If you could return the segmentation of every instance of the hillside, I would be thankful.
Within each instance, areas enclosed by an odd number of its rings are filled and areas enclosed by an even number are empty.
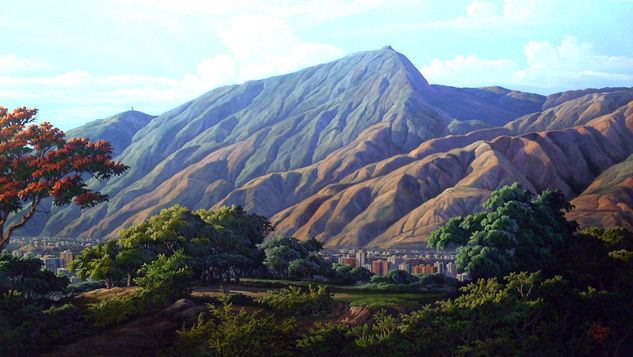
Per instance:
[[[596,119],[585,126],[562,130],[526,134],[521,136],[499,135],[490,131],[432,140],[408,155],[382,161],[352,173],[337,184],[326,187],[316,195],[274,216],[278,232],[303,236],[315,236],[330,245],[373,246],[389,246],[422,243],[430,232],[450,217],[469,214],[477,211],[493,190],[516,181],[535,193],[547,189],[560,189],[567,197],[575,197],[594,181],[601,172],[625,159],[633,152],[633,115],[628,111],[632,104],[611,114]],[[445,146],[438,152],[429,148],[442,142]]]
[[[329,245],[386,246],[422,243],[430,230],[454,215],[474,212],[493,189],[518,180],[533,191],[558,187],[572,199],[583,192],[601,172],[623,160],[633,152],[628,148],[632,137],[619,118],[606,129],[595,129],[633,99],[633,89],[608,88],[559,93],[547,97],[498,87],[460,88],[429,84],[408,59],[388,46],[376,51],[362,52],[294,73],[215,89],[156,118],[139,112],[127,112],[68,131],[68,136],[81,136],[112,141],[118,160],[131,167],[129,171],[104,183],[91,181],[90,187],[110,195],[110,202],[82,211],[73,206],[62,209],[45,207],[33,218],[36,223],[19,232],[24,235],[92,236],[97,237],[116,236],[119,229],[135,224],[165,208],[177,203],[194,209],[236,204],[272,218],[278,232],[303,236],[315,235]]]

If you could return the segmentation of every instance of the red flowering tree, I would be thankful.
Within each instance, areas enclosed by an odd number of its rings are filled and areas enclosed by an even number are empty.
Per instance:
[[[83,208],[91,207],[108,199],[107,195],[89,190],[81,177],[86,173],[99,180],[107,179],[114,175],[119,175],[129,168],[119,162],[111,161],[112,146],[106,141],[91,142],[84,138],[74,138],[67,141],[64,133],[47,122],[37,125],[27,125],[35,120],[37,109],[18,108],[11,112],[0,106],[0,253],[6,247],[13,232],[24,225],[36,212],[38,206],[44,198],[51,197],[54,206],[64,206],[73,202]],[[11,214],[18,215],[16,220],[8,221]]]

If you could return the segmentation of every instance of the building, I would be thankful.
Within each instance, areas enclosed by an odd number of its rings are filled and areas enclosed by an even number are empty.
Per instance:
[[[464,282],[470,280],[469,276],[467,272],[463,272],[465,273],[461,273],[457,274],[457,280]]]
[[[73,254],[70,250],[66,250],[60,253],[60,260],[61,258],[64,262],[64,268],[67,268],[72,260],[73,260]]]
[[[408,261],[404,261],[398,265],[398,269],[406,272],[411,273],[411,266]]]
[[[338,263],[341,264],[345,264],[353,266],[356,266],[356,260],[355,258],[347,257],[340,257],[342,258],[338,258]]]
[[[372,270],[370,271],[376,275],[384,275],[388,273],[389,271],[389,262],[380,260],[377,260],[372,262]]]
[[[453,262],[451,262],[447,264],[447,275],[453,278],[456,278],[457,276],[457,271],[456,264]]]
[[[434,264],[434,266],[437,272],[442,274],[446,274],[446,264],[442,262],[438,261],[437,260]]]
[[[57,272],[56,270],[57,275],[64,275],[70,277],[72,275],[68,269],[64,268],[57,268]]]
[[[355,258],[356,256],[356,265],[354,266],[360,267],[364,267],[366,264],[366,252],[363,250],[359,250],[361,251],[356,252]]]
[[[47,255],[40,259],[43,261],[45,269],[50,271],[54,273],[56,273],[58,268],[64,268],[64,261],[60,258],[55,257],[50,255]]]
[[[420,264],[418,265],[413,267],[412,269],[412,273],[415,274],[429,274],[436,273],[438,269],[434,266],[430,264]]]

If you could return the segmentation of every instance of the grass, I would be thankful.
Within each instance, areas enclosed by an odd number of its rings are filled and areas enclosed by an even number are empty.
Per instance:
[[[353,286],[345,286],[330,284],[326,284],[331,288],[334,293],[334,300],[344,303],[348,303],[353,306],[364,306],[370,309],[377,309],[390,307],[407,310],[411,310],[439,300],[443,300],[451,296],[451,293],[439,291],[423,292],[406,292],[367,288],[361,285]],[[281,280],[259,279],[243,279],[241,284],[262,291],[252,293],[260,295],[267,289],[274,289],[289,285],[307,286],[309,284],[315,282]]]

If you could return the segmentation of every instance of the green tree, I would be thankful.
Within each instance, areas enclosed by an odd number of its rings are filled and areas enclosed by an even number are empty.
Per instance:
[[[348,264],[333,263],[331,271],[329,277],[331,281],[337,284],[353,284],[360,281],[363,282],[370,281],[373,275],[370,271],[363,267],[354,267]]]
[[[51,272],[42,268],[43,263],[39,258],[29,257],[17,257],[7,254],[0,254],[0,296],[7,294],[12,294],[16,293],[20,295],[20,300],[25,304],[33,304],[48,303],[52,301],[54,297],[63,294],[69,282],[68,277],[58,276]]]
[[[108,240],[105,244],[99,243],[96,247],[86,249],[71,262],[70,266],[70,270],[77,273],[77,275],[83,279],[89,277],[96,280],[104,280],[107,289],[114,287],[124,277],[125,273],[117,263],[117,255],[121,252],[122,248],[118,245],[116,240]]]
[[[512,271],[535,271],[549,268],[555,264],[557,254],[565,245],[577,228],[577,224],[566,220],[564,214],[572,208],[570,204],[559,191],[544,190],[537,198],[516,183],[494,191],[483,207],[486,211],[467,216],[454,218],[431,234],[429,238],[429,246],[433,247],[444,248],[452,244],[459,246],[456,263],[459,270],[468,272],[472,278],[500,277]]]
[[[142,249],[138,248],[129,248],[127,249],[123,249],[116,255],[115,259],[115,263],[119,270],[127,276],[127,286],[130,287],[131,286],[136,273],[141,266],[148,260]]]
[[[216,211],[208,210],[191,211],[187,208],[176,205],[163,211],[144,222],[124,230],[120,233],[122,246],[129,249],[144,249],[150,257],[162,254],[170,255],[183,248],[185,254],[191,257],[190,263],[197,277],[204,281],[223,278],[230,281],[233,276],[237,281],[244,272],[260,266],[263,259],[263,254],[258,246],[272,227],[265,217],[249,214],[238,206],[222,207]]]
[[[189,292],[193,272],[189,264],[190,257],[187,256],[180,250],[169,256],[163,254],[159,255],[157,259],[149,263],[145,263],[139,270],[138,277],[134,279],[137,284],[147,291],[165,296],[167,300],[179,297]]]
[[[263,264],[271,270],[276,275],[282,278],[287,278],[290,273],[290,266],[292,265],[292,271],[294,276],[312,277],[315,273],[327,273],[327,266],[323,260],[314,255],[317,252],[323,248],[322,244],[313,238],[308,239],[304,241],[300,241],[293,237],[287,236],[276,237],[264,243],[262,247],[265,251],[265,259]],[[298,260],[299,262],[293,263]]]

